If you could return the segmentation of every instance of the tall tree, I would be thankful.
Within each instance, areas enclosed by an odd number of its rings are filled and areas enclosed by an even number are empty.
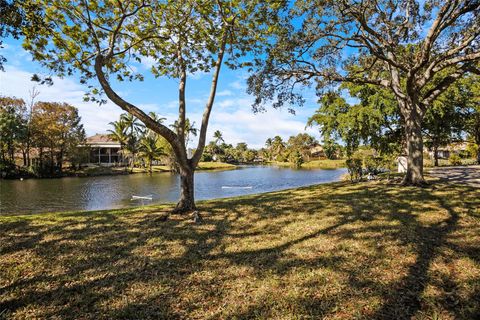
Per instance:
[[[133,114],[125,113],[120,115],[120,119],[125,125],[127,129],[126,134],[127,132],[127,140],[125,146],[125,150],[130,156],[130,164],[131,170],[132,172],[135,165],[136,157],[139,150],[139,144],[140,136],[144,133],[145,127],[139,120],[139,119],[132,115]]]
[[[463,130],[467,133],[467,137],[477,148],[476,152],[477,158],[477,163],[480,164],[480,76],[474,75],[461,80],[454,88],[454,92],[452,96],[452,99],[457,106],[461,109],[463,124]]]
[[[320,107],[308,120],[307,125],[318,125],[324,141],[324,148],[332,144],[329,142],[338,139],[344,140],[347,157],[351,157],[361,144],[369,145],[382,153],[394,153],[400,151],[403,138],[403,122],[395,100],[388,90],[379,90],[370,84],[361,84],[343,83],[340,87],[341,91],[330,91],[323,95],[319,101]],[[342,93],[353,98],[358,103],[348,103]]]
[[[345,82],[372,85],[389,90],[395,98],[404,121],[408,160],[404,184],[423,185],[423,153],[422,124],[426,111],[432,104],[450,85],[470,72],[479,73],[478,66],[480,59],[480,0],[428,0],[424,1],[406,0],[307,0],[296,2],[280,25],[274,28],[275,35],[267,45],[266,56],[260,56],[256,61],[256,72],[249,78],[249,92],[256,94],[255,107],[260,108],[266,100],[275,100],[274,106],[280,106],[285,103],[302,103],[301,95],[294,89],[298,85],[308,85],[314,80],[320,90]]]
[[[128,143],[129,139],[128,130],[128,124],[120,118],[119,120],[108,123],[113,127],[112,129],[108,129],[107,132],[109,132],[109,137],[112,139],[116,141],[120,144],[120,149],[124,155],[125,151],[126,153],[125,147]],[[121,161],[124,162],[124,160]]]
[[[191,136],[195,136],[195,138],[198,134],[198,130],[195,126],[195,122],[190,122],[190,119],[186,118],[184,122],[183,128],[180,128],[180,125],[178,120],[177,120],[170,126],[177,132],[182,131],[184,135],[185,145],[185,147],[188,147],[188,143],[190,142],[191,138]]]
[[[39,102],[34,105],[32,112],[32,125],[35,129],[34,133],[35,139],[34,145],[40,150],[40,160],[43,161],[43,151],[48,152],[48,167],[50,175],[54,175],[56,167],[61,173],[63,166],[63,160],[68,153],[79,145],[84,143],[85,137],[85,133],[78,111],[75,107],[65,103],[43,102]]]
[[[140,140],[140,146],[139,148],[140,154],[147,162],[150,174],[152,174],[152,167],[153,161],[159,159],[166,154],[159,140],[161,138],[153,132],[149,132],[149,134],[144,135]]]
[[[24,100],[11,97],[0,97],[0,162],[4,165],[11,164],[9,165],[14,165],[14,156],[17,145],[21,144],[26,134],[26,124],[24,120],[24,115],[26,111],[26,106]]]
[[[448,145],[455,140],[461,140],[462,121],[463,119],[458,107],[455,102],[455,93],[451,90],[447,90],[438,100],[433,103],[432,107],[426,111],[423,127],[423,132],[426,138],[425,141],[425,145],[432,151],[434,163],[434,167],[439,165],[438,152],[439,147]]]
[[[36,0],[25,0],[26,3],[40,4],[45,9],[43,20],[48,26],[34,32],[25,28],[24,47],[32,52],[35,59],[59,75],[79,74],[83,83],[90,83],[93,89],[89,98],[102,101],[96,94],[102,92],[119,107],[141,120],[145,126],[164,137],[172,147],[180,168],[181,184],[181,194],[176,211],[187,211],[195,208],[194,193],[194,171],[201,157],[205,144],[207,128],[215,97],[221,67],[224,62],[230,62],[228,66],[234,66],[235,60],[249,52],[257,50],[256,45],[261,38],[262,26],[276,17],[270,5],[261,1],[213,0],[147,1],[142,0],[110,1]],[[147,58],[155,61],[150,71],[157,77],[170,77],[178,80],[178,128],[176,132],[153,119],[132,102],[123,97],[114,88],[112,79],[123,80],[143,79],[144,75],[134,73],[128,64]],[[199,72],[211,73],[210,93],[203,113],[197,148],[192,158],[187,157],[185,124],[186,118],[186,86],[188,75]]]
[[[214,140],[216,145],[217,145],[221,142],[225,142],[225,139],[224,141],[223,135],[220,130],[216,130],[213,135]]]

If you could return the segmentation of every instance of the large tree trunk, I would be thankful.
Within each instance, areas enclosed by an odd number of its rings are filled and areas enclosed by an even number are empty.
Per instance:
[[[195,205],[194,194],[194,170],[190,167],[183,167],[183,165],[180,169],[180,198],[178,202],[174,211],[178,213],[183,213],[194,210],[196,209]]]
[[[438,155],[438,147],[436,144],[433,149],[434,155],[434,166],[437,167],[439,166]]]
[[[403,185],[416,185],[418,186],[426,184],[423,176],[423,142],[421,128],[422,120],[420,115],[416,112],[412,110],[405,122],[405,128],[407,147],[407,171],[403,181]]]

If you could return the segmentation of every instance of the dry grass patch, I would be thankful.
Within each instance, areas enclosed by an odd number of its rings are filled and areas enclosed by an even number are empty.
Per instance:
[[[13,319],[47,318],[118,319],[219,319],[271,318],[280,319],[434,319],[473,319],[480,315],[480,192],[472,188],[439,184],[423,189],[403,187],[376,182],[356,184],[337,183],[237,198],[200,202],[204,223],[197,225],[187,216],[172,215],[166,222],[160,218],[171,208],[158,206],[135,209],[89,212],[78,212],[9,217],[0,217],[0,318]]]

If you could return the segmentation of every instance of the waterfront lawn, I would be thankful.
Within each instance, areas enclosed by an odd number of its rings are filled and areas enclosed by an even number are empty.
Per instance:
[[[480,314],[480,192],[470,187],[438,184],[425,188],[401,187],[380,182],[352,184],[340,182],[330,184],[238,198],[199,202],[203,217],[203,224],[194,224],[189,216],[174,215],[162,220],[172,207],[162,206],[106,211],[0,217],[0,318],[163,319],[244,319],[248,318],[303,319],[477,319]]]
[[[327,159],[323,159],[319,160],[314,160],[306,162],[301,165],[302,168],[317,169],[334,169],[347,167],[344,159],[337,159],[333,160]],[[273,164],[280,166],[286,167],[290,167],[293,165],[289,162],[273,162]]]
[[[235,165],[221,162],[199,162],[199,163],[196,169],[197,171],[210,170],[228,170],[234,169],[238,168]],[[159,166],[152,166],[152,171],[155,172],[167,172],[171,171],[170,167],[168,166],[163,165]],[[134,172],[137,173],[146,173],[148,172],[148,168],[134,168]]]

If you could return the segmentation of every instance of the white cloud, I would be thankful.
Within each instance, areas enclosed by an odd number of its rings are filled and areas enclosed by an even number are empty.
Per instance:
[[[243,80],[237,80],[230,83],[229,82],[229,86],[237,90],[241,90],[240,89],[244,90],[246,88],[245,81]]]
[[[208,140],[212,139],[213,132],[218,129],[222,132],[227,143],[247,142],[250,147],[258,148],[263,147],[266,139],[278,135],[285,139],[292,135],[305,131],[305,121],[311,110],[307,109],[299,110],[296,117],[285,110],[275,110],[268,108],[266,113],[254,114],[251,109],[252,99],[244,94],[235,97],[226,90],[219,98],[215,103],[211,116],[207,136]],[[94,103],[83,102],[85,88],[71,79],[54,78],[54,85],[50,87],[46,86],[36,86],[40,93],[36,101],[50,101],[67,102],[77,107],[88,135],[104,132],[109,128],[108,123],[117,119],[123,111],[111,102],[101,106]],[[6,66],[6,72],[0,74],[0,95],[15,96],[29,100],[29,91],[36,84],[30,81],[32,74],[16,67]],[[166,124],[172,124],[177,118],[176,109],[178,101],[171,101],[138,105],[141,109],[147,112],[152,111],[159,111],[167,107],[167,113],[160,111],[160,115],[167,118]],[[203,109],[203,99],[195,98],[188,101],[188,111],[187,116],[200,127]],[[308,128],[306,132],[318,137],[318,131],[314,128]],[[196,145],[196,139],[191,145]]]
[[[31,81],[32,73],[23,71],[15,67],[7,66],[5,72],[0,73],[0,95],[13,96],[29,101],[29,92],[35,86],[40,93],[36,98],[36,101],[45,101],[66,102],[78,108],[85,129],[88,135],[104,132],[108,129],[108,123],[117,119],[122,112],[122,110],[111,102],[100,106],[96,103],[84,102],[83,99],[85,91],[83,86],[69,79],[53,78],[54,82],[53,86],[40,86]]]
[[[218,97],[229,96],[233,95],[232,91],[228,90],[223,90],[216,93],[217,98]]]
[[[263,147],[267,138],[279,135],[285,140],[291,135],[295,135],[299,133],[306,132],[318,138],[318,131],[313,128],[307,128],[305,131],[305,123],[295,116],[283,110],[270,110],[266,112],[254,114],[249,107],[244,107],[232,112],[224,112],[226,111],[213,112],[208,132],[209,139],[215,130],[220,130],[223,134],[226,142],[234,144],[241,142],[247,142],[249,146],[256,148]]]

